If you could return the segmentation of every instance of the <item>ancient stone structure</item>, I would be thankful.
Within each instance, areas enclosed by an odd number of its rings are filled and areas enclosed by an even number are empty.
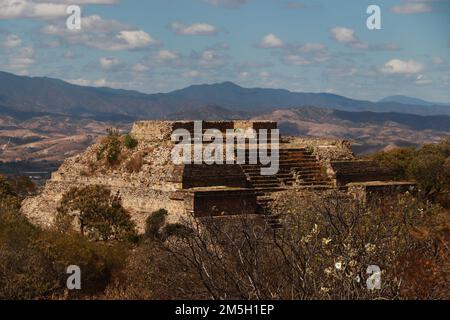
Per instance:
[[[165,121],[143,121],[135,123],[130,134],[138,140],[138,146],[131,150],[124,148],[118,165],[110,166],[99,160],[98,154],[102,147],[102,142],[97,143],[86,150],[83,154],[67,159],[46,184],[42,191],[37,197],[26,199],[23,204],[23,212],[35,223],[47,227],[53,224],[58,204],[64,193],[72,187],[94,184],[104,185],[110,188],[117,198],[119,195],[123,205],[131,214],[139,229],[143,230],[145,219],[154,211],[163,208],[170,212],[169,221],[174,222],[192,214],[196,217],[215,216],[253,215],[264,219],[274,228],[280,227],[279,218],[271,215],[268,209],[275,193],[292,188],[299,190],[321,190],[333,188],[345,188],[357,182],[359,190],[364,189],[364,184],[374,180],[383,180],[386,185],[390,179],[389,174],[376,167],[373,163],[357,161],[348,142],[340,140],[312,139],[289,137],[281,137],[279,152],[279,172],[275,175],[261,175],[261,163],[251,164],[247,161],[243,164],[176,164],[172,161],[171,154],[175,144],[170,138],[175,129],[184,129],[190,132],[194,131],[194,122],[190,121],[169,122]],[[218,122],[202,122],[203,130],[216,129],[220,131],[243,129],[276,129],[277,123],[267,121],[220,121]],[[247,159],[255,146],[237,144],[236,148],[245,148]],[[204,147],[209,142],[203,142]]]

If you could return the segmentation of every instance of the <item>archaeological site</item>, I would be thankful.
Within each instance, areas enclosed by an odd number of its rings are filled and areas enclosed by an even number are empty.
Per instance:
[[[83,153],[67,159],[52,176],[38,196],[26,199],[21,209],[34,223],[49,228],[54,222],[58,204],[64,193],[72,187],[96,184],[106,186],[119,197],[124,208],[130,213],[138,228],[142,233],[146,218],[153,212],[160,209],[167,209],[171,223],[189,215],[197,217],[232,217],[238,215],[251,215],[266,222],[274,229],[281,228],[282,224],[278,217],[270,213],[269,206],[278,192],[289,190],[321,192],[325,190],[338,189],[346,191],[364,200],[371,195],[386,192],[401,192],[415,188],[412,182],[394,181],[390,173],[369,161],[357,160],[352,151],[350,143],[343,140],[302,138],[298,137],[280,137],[279,146],[279,171],[274,175],[261,175],[261,163],[207,164],[174,164],[170,155],[176,143],[171,138],[172,132],[177,129],[194,130],[194,121],[141,121],[135,123],[129,135],[138,141],[136,147],[123,150],[117,163],[113,165],[107,164],[98,157],[104,151],[101,141],[91,146]],[[216,129],[224,133],[228,130],[249,129],[277,129],[277,123],[266,121],[202,121],[203,130]],[[257,145],[241,145],[236,148],[244,148],[247,160]],[[209,144],[201,140],[203,145]]]

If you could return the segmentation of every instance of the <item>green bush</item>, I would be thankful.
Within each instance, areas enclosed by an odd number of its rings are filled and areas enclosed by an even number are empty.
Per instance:
[[[450,191],[450,139],[446,139],[437,144],[427,144],[416,150],[411,148],[396,149],[388,152],[380,152],[368,157],[377,162],[381,166],[388,169],[394,173],[397,179],[407,179],[416,181],[423,195],[433,198],[440,193]]]
[[[126,134],[124,140],[124,145],[129,149],[133,149],[138,146],[138,141],[129,134]]]

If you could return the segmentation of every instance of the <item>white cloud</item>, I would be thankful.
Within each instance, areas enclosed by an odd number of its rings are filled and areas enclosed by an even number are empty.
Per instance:
[[[86,4],[86,5],[93,4],[112,4],[117,3],[117,0],[79,0],[75,1],[67,0],[34,0],[36,1],[28,0],[0,0],[0,19],[16,19],[21,18],[44,19],[52,19],[67,16],[66,10],[69,5],[75,4],[79,5]]]
[[[350,28],[342,27],[335,27],[331,29],[330,30],[331,34],[334,39],[338,42],[354,48],[361,49],[367,49],[368,47],[369,46],[365,43],[361,42],[355,34],[355,30]]]
[[[286,45],[286,49],[282,57],[283,62],[289,65],[295,65],[299,66],[308,65],[315,63],[319,63],[324,62],[328,60],[330,55],[328,51],[326,46],[320,43],[306,43],[301,45]]]
[[[141,73],[142,72],[148,71],[150,68],[144,64],[140,63],[138,63],[136,64],[132,67],[132,70],[135,72]]]
[[[282,48],[284,45],[283,41],[274,34],[273,33],[269,33],[261,40],[257,46],[261,48]]]
[[[8,35],[3,43],[4,46],[8,48],[14,48],[19,46],[23,43],[22,42],[21,38],[16,35],[12,34],[10,35]]]
[[[82,26],[81,30],[74,31],[68,30],[64,24],[50,24],[41,29],[43,33],[59,37],[70,43],[81,44],[93,48],[110,51],[127,50],[133,50],[140,49],[159,43],[149,34],[142,30],[138,30],[114,20],[107,20],[97,15],[87,16],[82,18]]]
[[[404,61],[399,59],[392,59],[384,64],[380,69],[382,73],[387,74],[404,74],[402,75],[416,74],[422,72],[424,69],[424,65],[420,63],[413,60]]]
[[[433,81],[430,79],[428,79],[428,78],[421,74],[419,74],[416,78],[415,83],[419,85],[427,85],[432,84]]]
[[[154,59],[161,61],[166,61],[175,60],[179,58],[179,56],[176,52],[164,49],[159,51],[154,55]]]
[[[217,52],[213,50],[205,50],[198,55],[194,55],[194,59],[198,60],[196,61],[199,67],[208,69],[217,68],[223,67],[227,62],[224,56],[221,55]]]
[[[423,13],[432,11],[432,9],[430,5],[425,3],[419,2],[408,2],[403,4],[394,6],[391,9],[391,11],[397,14],[410,14]]]
[[[312,61],[307,59],[302,56],[298,54],[287,54],[284,58],[284,62],[291,65],[308,65],[312,63]]]
[[[250,73],[245,71],[244,72],[240,72],[239,75],[240,78],[243,79],[247,79],[250,75]]]
[[[147,33],[142,30],[131,30],[129,31],[120,31],[116,38],[120,40],[123,40],[123,44],[117,44],[116,50],[128,50],[132,49],[143,48],[155,43],[156,41]]]
[[[103,57],[101,58],[100,59],[100,63],[101,67],[105,70],[110,70],[120,65],[120,60],[114,57]]]
[[[34,64],[36,61],[34,57],[34,49],[31,47],[23,47],[18,53],[13,56],[11,56],[9,60],[8,67],[15,70],[24,71],[30,66]]]
[[[214,26],[210,24],[204,23],[195,23],[191,25],[188,26],[178,22],[174,22],[170,24],[170,28],[177,34],[180,35],[188,35],[186,36],[195,35],[213,35],[217,33],[217,28]]]
[[[73,84],[81,86],[88,86],[92,84],[93,83],[89,80],[82,78],[78,78],[76,79],[65,79],[65,81],[70,83]]]
[[[184,72],[182,75],[187,78],[199,78],[205,76],[205,74],[204,73],[197,70],[189,70],[191,71]]]
[[[115,82],[111,82],[104,78],[102,78],[95,80],[91,80],[83,78],[78,78],[74,79],[66,79],[67,82],[77,85],[84,86],[105,87],[122,88],[126,85],[125,83]]]

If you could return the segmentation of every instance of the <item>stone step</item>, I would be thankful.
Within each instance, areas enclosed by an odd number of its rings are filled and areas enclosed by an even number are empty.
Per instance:
[[[329,181],[325,180],[301,180],[297,182],[300,185],[322,185],[329,184]]]
[[[280,187],[280,182],[278,181],[274,182],[250,182],[253,187],[253,188],[264,187]]]
[[[297,163],[289,165],[281,164],[279,166],[280,171],[292,170],[317,169],[322,169],[322,168],[319,164],[315,163]],[[254,165],[248,164],[246,165],[241,165],[243,169],[245,172],[260,171],[262,167],[263,168],[268,166]]]
[[[268,205],[273,202],[274,202],[274,199],[257,199],[257,203],[261,204],[262,205]]]
[[[257,196],[262,196],[267,194],[267,193],[283,191],[287,189],[280,187],[273,188],[255,188],[255,192]]]

